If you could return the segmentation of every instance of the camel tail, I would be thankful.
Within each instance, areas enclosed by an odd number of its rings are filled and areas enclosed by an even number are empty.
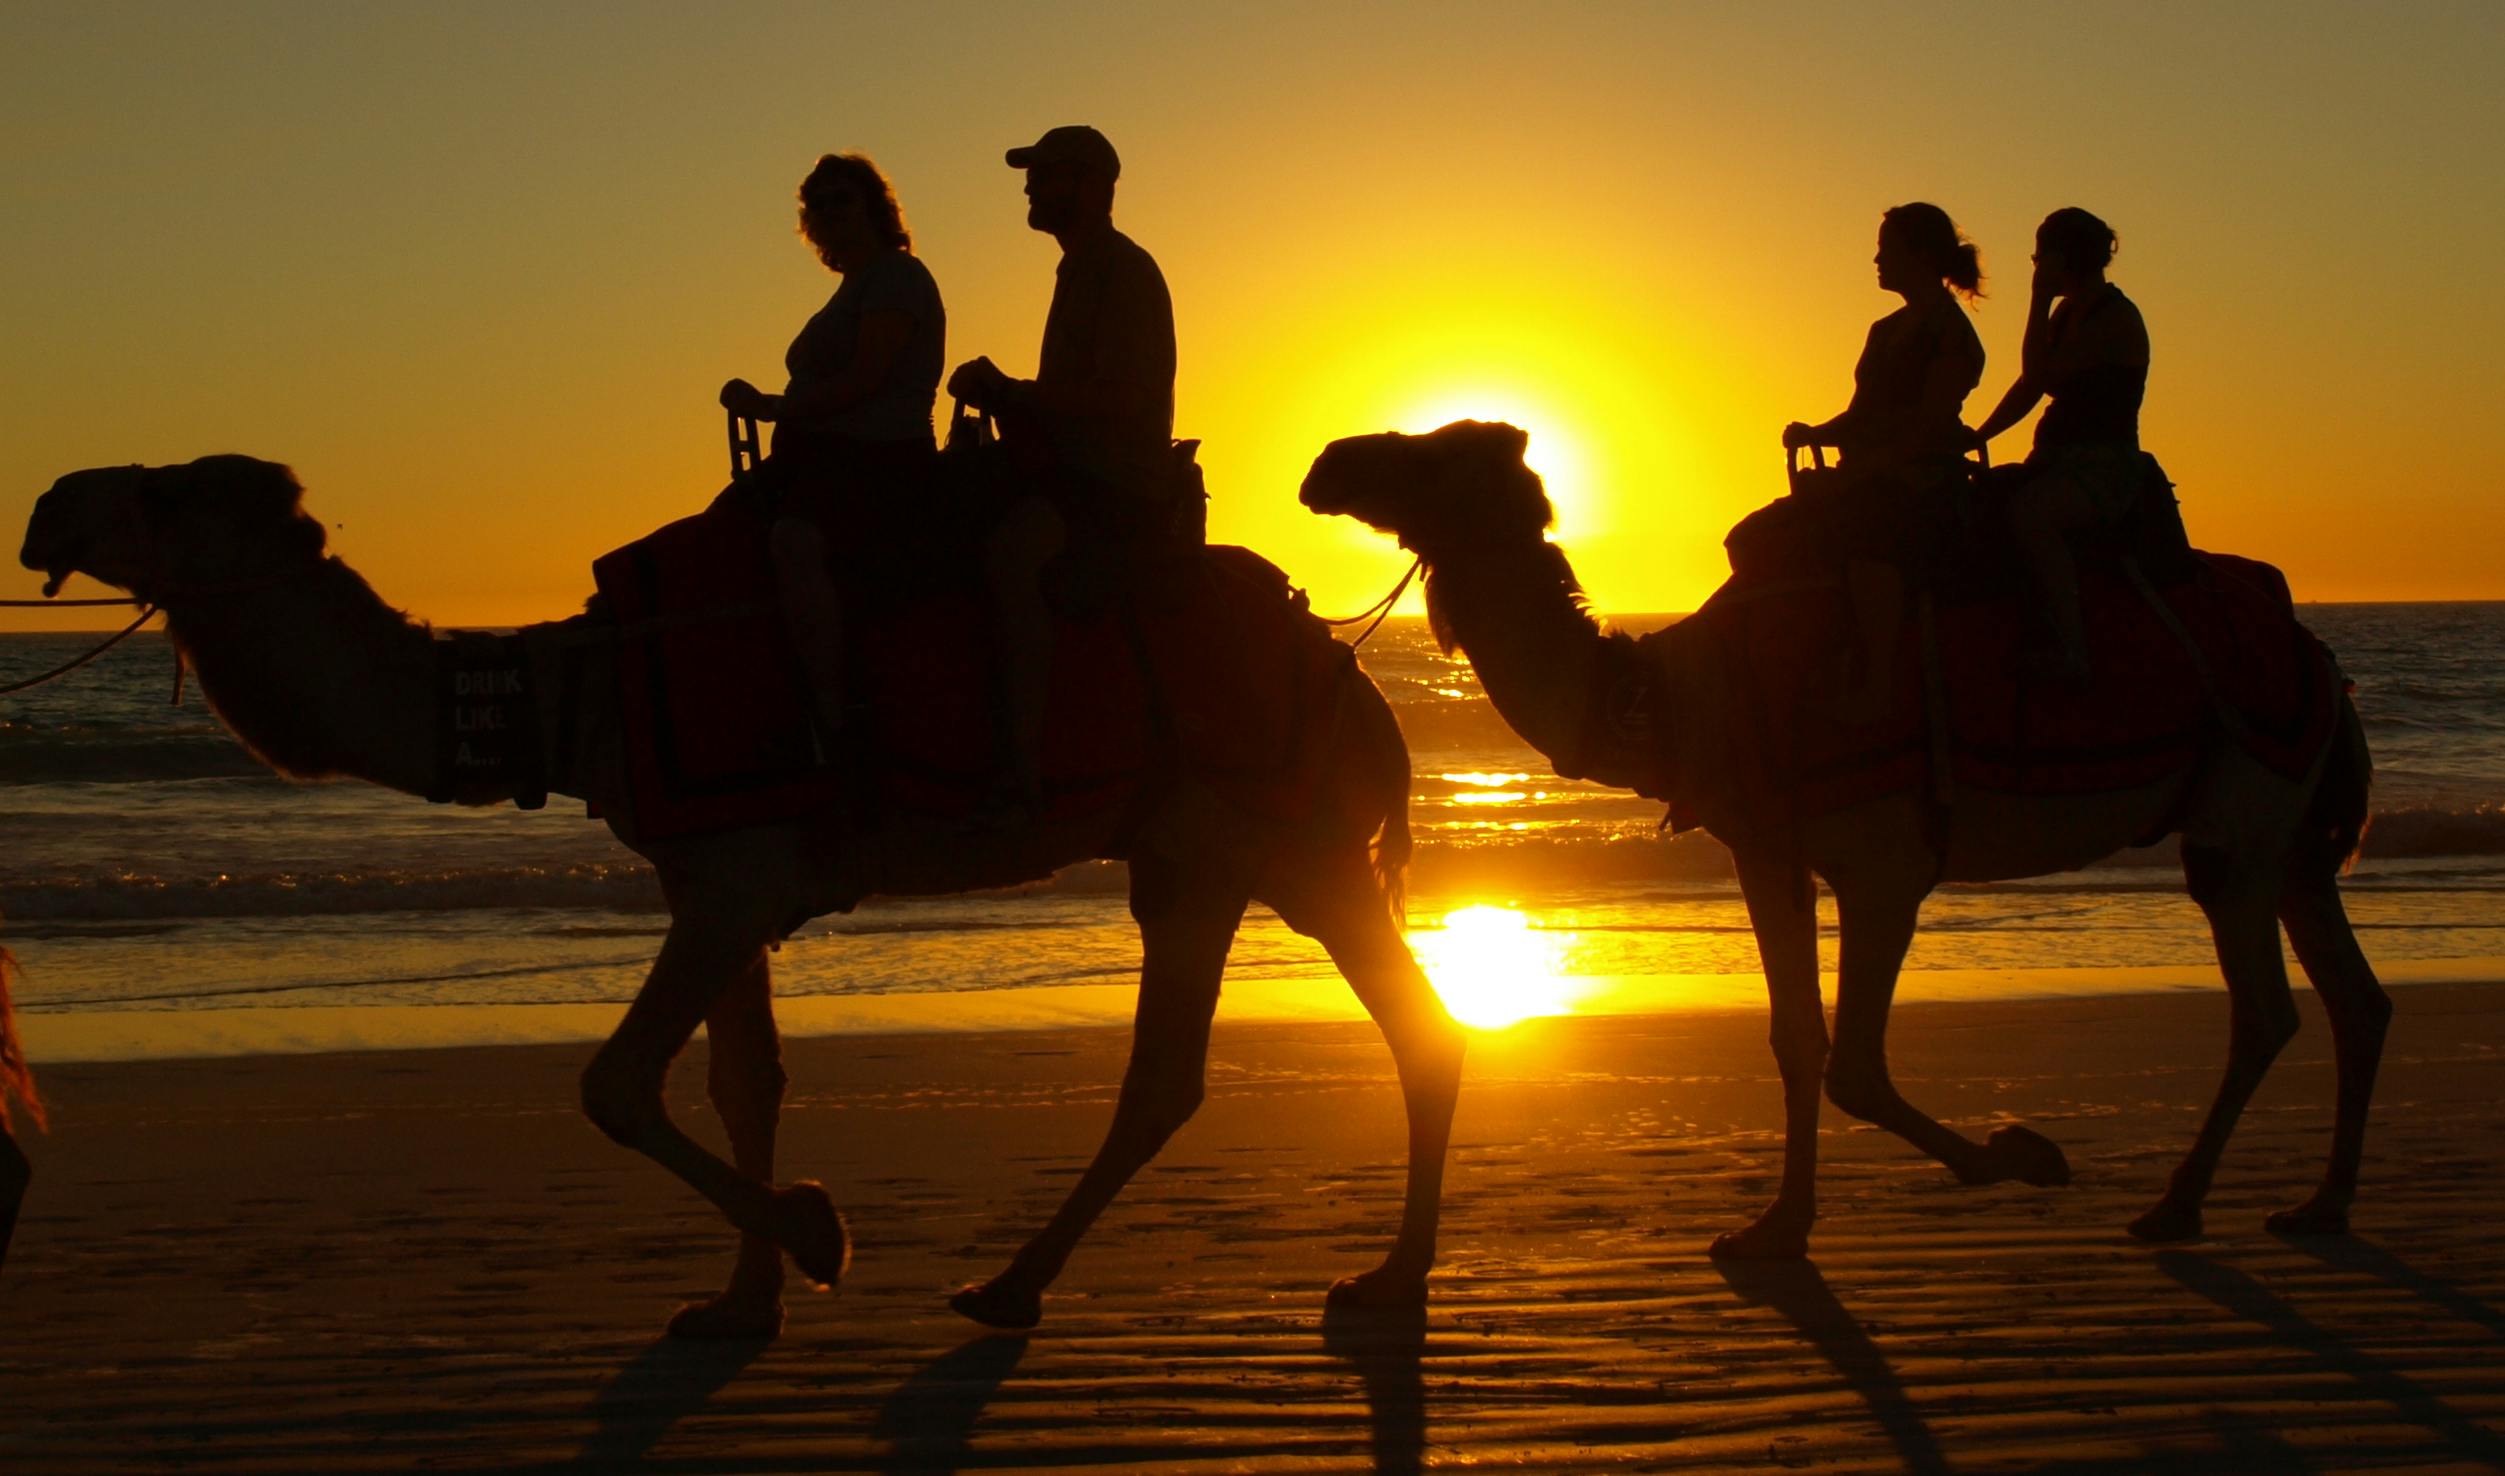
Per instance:
[[[10,1100],[12,1095],[25,1106],[29,1116],[38,1128],[46,1127],[46,1114],[18,1036],[9,982],[17,967],[14,957],[4,948],[0,948],[0,1131],[5,1131],[10,1123]]]
[[[2304,859],[2328,874],[2345,874],[2356,862],[2371,820],[2370,801],[2372,762],[2361,723],[2349,694],[2340,694],[2337,724],[2323,774],[2312,799],[2307,830],[2321,847],[2317,857]]]
[[[1408,816],[1412,777],[1409,754],[1398,723],[1380,690],[1351,663],[1349,671],[1353,700],[1358,704],[1358,745],[1364,757],[1362,780],[1381,817],[1370,848],[1371,867],[1379,895],[1396,927],[1406,928],[1406,875],[1415,849]]]

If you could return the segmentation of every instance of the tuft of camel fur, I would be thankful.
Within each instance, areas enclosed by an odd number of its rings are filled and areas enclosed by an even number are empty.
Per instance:
[[[2050,799],[1962,793],[1943,847],[1912,796],[1877,800],[1793,826],[1786,817],[1752,813],[1715,719],[1736,707],[1707,631],[1680,625],[1637,642],[1595,621],[1563,551],[1547,539],[1552,510],[1516,427],[1464,421],[1424,435],[1381,434],[1334,441],[1314,463],[1300,494],[1306,507],[1390,532],[1425,561],[1430,617],[1439,639],[1466,652],[1494,706],[1519,735],[1566,772],[1629,788],[1644,780],[1631,755],[1585,750],[1594,692],[1640,677],[1666,706],[1679,796],[1731,850],[1766,977],[1784,1099],[1785,1160],[1777,1198],[1754,1222],[1715,1239],[1715,1255],[1782,1259],[1805,1255],[1816,1214],[1816,1131],[1821,1098],[1922,1148],[1966,1183],[2065,1184],[2070,1170],[2058,1146],[2025,1127],[2001,1127],[1981,1143],[1923,1113],[1889,1080],[1884,1039],[1895,982],[1923,900],[1937,882],[2024,877],[2077,869],[2160,831],[2180,835],[2188,890],[2208,916],[2231,1003],[2227,1068],[2205,1121],[2158,1202],[2129,1227],[2141,1239],[2172,1242],[2202,1233],[2201,1207],[2240,1110],[2298,1024],[2278,941],[2282,928],[2327,1011],[2337,1055],[2335,1125],[2326,1176],[2310,1199],[2269,1219],[2280,1233],[2344,1232],[2355,1196],[2368,1108],[2391,1007],[2348,923],[2335,881],[2364,828],[2370,763],[2356,715],[2343,700],[2337,736],[2312,775],[2291,783],[2223,744],[2210,762],[2134,792]],[[1820,995],[1813,875],[1834,893],[1841,953],[1831,1041]]]
[[[1314,749],[1329,755],[1325,812],[1293,828],[1240,812],[1186,777],[1165,788],[1128,833],[1115,812],[972,834],[954,823],[900,821],[866,832],[824,814],[656,843],[635,838],[613,703],[587,692],[572,752],[542,734],[557,792],[590,801],[656,869],[671,917],[660,955],[621,1024],[582,1074],[582,1108],[604,1134],[660,1163],[702,1195],[740,1232],[737,1259],[724,1292],[680,1311],[670,1331],[693,1338],[769,1338],[782,1327],[786,1256],[812,1285],[832,1286],[849,1264],[849,1233],[824,1187],[775,1180],[776,1132],[786,1081],[772,1006],[768,950],[801,922],[876,895],[931,895],[1010,885],[1092,857],[1127,859],[1143,953],[1133,1053],[1106,1139],[1059,1209],[998,1276],[958,1294],[957,1310],[994,1327],[1028,1327],[1085,1231],[1201,1102],[1209,1028],[1228,950],[1245,907],[1256,900],[1325,948],[1384,1033],[1395,1059],[1409,1122],[1409,1171],[1400,1224],[1382,1263],[1331,1288],[1336,1303],[1416,1306],[1425,1294],[1464,1041],[1401,939],[1391,905],[1406,849],[1408,755],[1382,695],[1352,665],[1333,702],[1308,715]],[[271,765],[300,778],[348,776],[423,797],[435,781],[433,632],[385,604],[326,544],[287,467],[242,456],[212,456],[179,466],[103,468],[64,475],[35,505],[20,559],[56,579],[81,572],[160,606],[208,701],[239,739]],[[700,1024],[711,1040],[708,1091],[730,1138],[728,1159],[684,1133],[666,1113],[661,1087],[673,1060]],[[597,615],[526,628],[538,691],[552,691],[566,650],[612,639]]]

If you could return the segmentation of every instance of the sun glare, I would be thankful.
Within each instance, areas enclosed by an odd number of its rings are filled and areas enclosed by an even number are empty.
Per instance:
[[[1558,973],[1568,938],[1533,927],[1530,917],[1512,908],[1477,904],[1445,915],[1438,930],[1413,934],[1412,944],[1446,1008],[1463,1024],[1481,1029],[1498,1030],[1530,1017],[1568,1013],[1571,1009],[1567,981]]]

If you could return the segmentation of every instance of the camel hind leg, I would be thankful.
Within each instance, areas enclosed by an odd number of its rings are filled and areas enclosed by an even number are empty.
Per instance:
[[[708,1094],[733,1149],[732,1164],[741,1174],[762,1183],[772,1184],[779,1113],[787,1083],[772,1007],[770,964],[762,952],[752,966],[722,992],[705,1019],[708,1042]],[[687,1305],[669,1322],[668,1333],[674,1338],[725,1340],[769,1339],[779,1334],[785,1317],[781,1295],[785,1279],[782,1249],[768,1236],[743,1231],[731,1281],[718,1297]]]
[[[2183,860],[2190,892],[2207,916],[2232,1007],[2229,1058],[2215,1098],[2194,1141],[2157,1204],[2130,1224],[2130,1233],[2143,1240],[2168,1241],[2194,1238],[2203,1231],[2201,1208],[2226,1145],[2246,1103],[2299,1025],[2281,953],[2276,911],[2281,878],[2251,850],[2231,851],[2186,845]]]
[[[1142,934],[1143,958],[1131,1053],[1106,1139],[1050,1220],[1013,1258],[1009,1267],[987,1282],[964,1287],[951,1298],[950,1307],[973,1320],[997,1328],[1030,1329],[1041,1319],[1041,1296],[1062,1271],[1079,1241],[1128,1183],[1196,1111],[1203,1098],[1208,1041],[1226,958],[1250,896],[1242,886],[1189,872],[1169,862],[1145,856],[1133,860],[1132,909]]]
[[[2369,1106],[2393,1005],[2354,936],[2333,876],[2308,870],[2292,878],[2279,899],[2279,917],[2298,959],[2324,1007],[2333,1037],[2337,1074],[2336,1114],[2332,1148],[2323,1184],[2305,1204],[2270,1215],[2267,1228],[2285,1234],[2341,1234],[2348,1230],[2348,1213],[2355,1197]]]
[[[1353,852],[1326,862],[1278,867],[1275,880],[1260,893],[1290,928],[1321,943],[1382,1032],[1394,1059],[1407,1119],[1407,1179],[1401,1228],[1381,1266],[1335,1283],[1329,1301],[1340,1306],[1417,1307],[1426,1299],[1426,1277],[1434,1262],[1442,1188],[1465,1051],[1465,1038],[1402,939],[1383,895],[1362,854]]]

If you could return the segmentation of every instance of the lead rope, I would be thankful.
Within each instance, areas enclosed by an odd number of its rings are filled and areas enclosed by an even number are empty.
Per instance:
[[[10,695],[42,685],[85,666],[135,633],[159,611],[156,605],[148,603],[128,626],[78,657],[37,676],[0,686],[0,696]],[[19,607],[122,605],[137,603],[131,600],[93,599],[69,601],[0,600],[0,606]],[[182,661],[179,652],[176,657],[176,679],[174,702],[179,706],[182,686]]]
[[[1386,597],[1356,615],[1341,618],[1317,617],[1327,626],[1342,627],[1359,623],[1373,616],[1373,621],[1351,644],[1351,650],[1362,647],[1388,617],[1400,597],[1423,567],[1423,556],[1419,556]]]

